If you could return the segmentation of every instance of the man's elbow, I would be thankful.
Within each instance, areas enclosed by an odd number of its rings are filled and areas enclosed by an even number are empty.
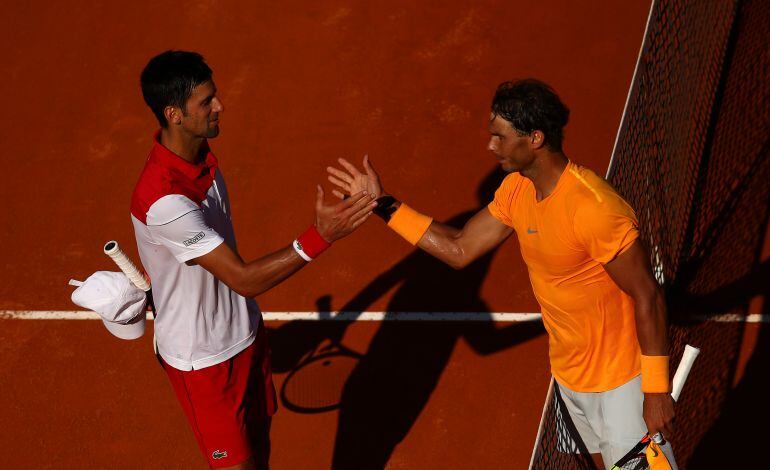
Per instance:
[[[463,259],[452,259],[448,261],[449,266],[456,270],[460,270],[463,269],[468,266],[469,262],[467,260]]]
[[[458,249],[451,252],[449,256],[444,261],[451,267],[456,270],[460,270],[464,268],[470,264],[469,258],[463,251]]]
[[[237,280],[230,280],[220,279],[221,282],[225,284],[228,288],[236,293],[241,296],[249,298],[257,296],[253,289],[248,286],[244,283]]]
[[[262,293],[260,286],[253,284],[255,283],[248,282],[247,277],[243,275],[234,274],[225,278],[219,279],[233,291],[242,296],[248,298],[253,298]]]
[[[266,285],[262,283],[252,283],[240,282],[234,286],[230,286],[233,291],[244,297],[249,298],[254,298],[268,290],[270,286]]]
[[[241,288],[230,288],[238,294],[246,298],[253,298],[262,293],[255,289],[252,289],[240,287]]]

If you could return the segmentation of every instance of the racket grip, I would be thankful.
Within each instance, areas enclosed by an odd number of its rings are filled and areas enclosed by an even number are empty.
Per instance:
[[[108,241],[104,247],[104,253],[109,256],[136,287],[146,292],[150,290],[151,287],[146,278],[122,251],[116,241]]]
[[[672,385],[672,390],[671,394],[674,401],[678,401],[680,394],[694,362],[701,350],[690,345],[686,345],[682,358],[673,378]]]

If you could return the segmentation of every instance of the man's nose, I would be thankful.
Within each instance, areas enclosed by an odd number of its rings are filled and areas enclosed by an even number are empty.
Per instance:
[[[219,98],[215,97],[212,101],[212,110],[218,113],[220,113],[224,111],[224,107],[222,102]]]

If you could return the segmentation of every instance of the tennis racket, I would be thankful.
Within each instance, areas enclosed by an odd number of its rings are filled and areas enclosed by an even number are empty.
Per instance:
[[[631,469],[636,470],[649,469],[646,454],[647,447],[652,443],[664,444],[665,440],[659,432],[652,436],[646,435],[626,454],[615,463],[611,470]],[[700,351],[699,349],[689,345],[687,345],[673,379],[671,397],[677,401],[694,362]]]
[[[109,241],[104,246],[104,253],[109,256],[136,287],[148,293],[150,292],[151,286],[147,279],[121,249],[116,241]]]
[[[344,386],[350,374],[363,356],[359,353],[350,349],[336,341],[324,347],[318,346],[312,351],[288,374],[281,387],[281,400],[286,408],[296,412],[309,414],[326,412],[339,408]]]

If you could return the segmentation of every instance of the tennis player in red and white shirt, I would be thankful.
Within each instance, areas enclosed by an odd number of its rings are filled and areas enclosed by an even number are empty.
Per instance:
[[[352,232],[368,218],[376,203],[364,191],[336,205],[325,205],[323,190],[318,186],[315,223],[288,246],[249,263],[238,256],[226,185],[207,140],[217,136],[223,107],[212,79],[212,71],[198,53],[169,50],[151,59],[141,75],[143,97],[161,125],[132,197],[131,212],[140,258],[151,280],[156,311],[155,331],[158,353],[200,447],[212,468],[268,468],[269,455],[269,427],[277,406],[269,362],[269,351],[260,311],[253,298],[283,281],[327,248],[334,241]]]

